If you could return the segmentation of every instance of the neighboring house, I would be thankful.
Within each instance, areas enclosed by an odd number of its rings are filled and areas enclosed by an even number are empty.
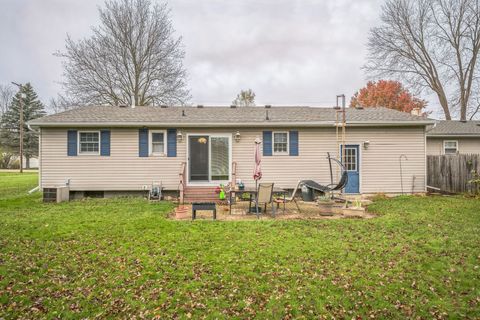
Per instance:
[[[23,159],[23,168],[26,169],[36,169],[39,167],[39,161],[37,157],[33,157],[29,159],[29,164],[28,168],[27,167],[27,161],[25,157]],[[19,158],[21,158],[18,156],[12,155],[9,162],[9,166],[11,166],[16,162],[20,163],[19,162]],[[1,153],[0,155],[1,157]]]
[[[329,108],[297,107],[133,107],[88,106],[33,120],[29,124],[40,131],[40,188],[56,188],[68,184],[71,192],[81,196],[84,192],[99,191],[101,196],[137,192],[148,189],[153,182],[161,182],[165,190],[178,191],[182,176],[188,189],[216,186],[240,179],[247,186],[254,186],[253,174],[254,164],[254,139],[262,139],[262,182],[274,182],[276,187],[293,189],[300,179],[311,179],[323,184],[331,184],[327,152],[337,156],[340,149],[336,132],[337,109]],[[425,143],[425,128],[434,122],[421,117],[384,108],[370,108],[362,109],[346,108],[346,164],[350,177],[346,192],[369,194],[379,193],[398,194],[402,192],[402,181],[405,192],[424,192],[426,184]],[[403,177],[400,176],[400,161],[402,161]]]
[[[432,126],[427,127],[427,155],[459,154],[480,154],[480,121],[467,121],[445,120],[443,121],[438,121]]]

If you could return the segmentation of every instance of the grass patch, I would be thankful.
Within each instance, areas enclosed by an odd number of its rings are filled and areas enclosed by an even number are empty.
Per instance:
[[[167,202],[150,203],[141,199],[95,199],[58,204],[43,204],[39,195],[1,194],[0,204],[0,318],[89,318],[97,316],[109,318],[138,316],[168,318],[318,318],[323,317],[350,318],[354,317],[399,318],[411,317],[432,318],[480,318],[480,233],[479,200],[459,197],[401,197],[376,201],[370,208],[379,214],[378,218],[366,220],[352,219],[321,221],[246,221],[224,222],[201,221],[189,222],[172,221],[165,218],[173,205]],[[31,174],[29,183],[16,175],[1,175],[0,185],[15,185],[17,180],[25,191],[36,184],[35,176]]]
[[[38,173],[34,172],[25,172],[21,174],[17,172],[13,171],[0,171],[0,199],[4,199],[8,198],[24,196],[25,192],[26,192],[32,189],[37,185],[38,178]]]

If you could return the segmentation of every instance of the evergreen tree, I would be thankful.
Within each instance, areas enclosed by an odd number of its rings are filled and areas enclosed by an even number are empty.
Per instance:
[[[22,92],[18,91],[13,98],[9,110],[5,113],[2,116],[0,124],[0,144],[5,150],[17,155],[19,154],[20,136],[20,103],[21,93],[24,93],[23,104],[24,135],[23,142],[24,157],[29,168],[29,159],[34,156],[38,156],[38,138],[35,132],[28,129],[27,122],[45,115],[44,106],[40,101],[36,93],[29,82],[22,87]]]

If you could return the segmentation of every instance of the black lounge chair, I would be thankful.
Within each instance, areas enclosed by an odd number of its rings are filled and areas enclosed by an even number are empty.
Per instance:
[[[329,161],[330,167],[331,183],[327,185],[322,185],[312,180],[304,180],[300,181],[300,186],[305,186],[321,193],[329,193],[333,191],[343,190],[346,186],[348,182],[348,173],[344,165],[340,161],[336,159],[331,157],[329,153],[327,158]],[[333,173],[332,166],[331,162],[332,160],[340,166],[341,170],[341,177],[338,183],[333,183]],[[333,200],[333,194],[332,197]]]
[[[348,173],[344,165],[340,161],[336,159],[331,157],[329,153],[328,153],[327,159],[329,160],[331,181],[333,183],[326,185],[322,185],[312,180],[299,180],[297,184],[290,197],[286,197],[285,200],[279,198],[275,199],[277,206],[281,203],[294,202],[300,214],[301,211],[300,208],[295,198],[297,191],[301,189],[302,186],[305,186],[319,192],[324,194],[329,193],[333,191],[343,190],[346,186],[348,181]],[[332,160],[340,166],[341,170],[341,177],[338,183],[334,184],[333,179]],[[340,200],[345,201],[345,199],[335,198]],[[334,199],[333,194],[331,199]]]
[[[301,181],[301,185],[305,186],[314,190],[322,193],[326,193],[330,192],[344,189],[348,181],[348,174],[345,170],[342,174],[340,181],[336,184],[334,184],[322,185],[312,180],[303,180]]]

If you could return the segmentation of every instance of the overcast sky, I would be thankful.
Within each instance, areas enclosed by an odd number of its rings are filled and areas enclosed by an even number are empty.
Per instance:
[[[286,105],[290,104],[330,106],[335,104],[335,95],[345,93],[349,99],[353,93],[365,84],[366,80],[361,68],[365,60],[366,51],[365,46],[370,28],[378,22],[382,0],[243,0],[230,1],[209,0],[171,0],[172,18],[177,34],[183,37],[186,53],[185,66],[189,75],[188,83],[193,97],[193,104],[230,104],[240,89],[251,88],[257,93],[257,104]],[[97,6],[102,5],[103,0],[2,0],[2,9],[0,13],[0,83],[5,84],[11,81],[24,82],[30,81],[45,103],[61,90],[62,68],[60,59],[52,55],[56,50],[63,50],[67,32],[75,39],[89,36],[90,26],[98,24]]]

